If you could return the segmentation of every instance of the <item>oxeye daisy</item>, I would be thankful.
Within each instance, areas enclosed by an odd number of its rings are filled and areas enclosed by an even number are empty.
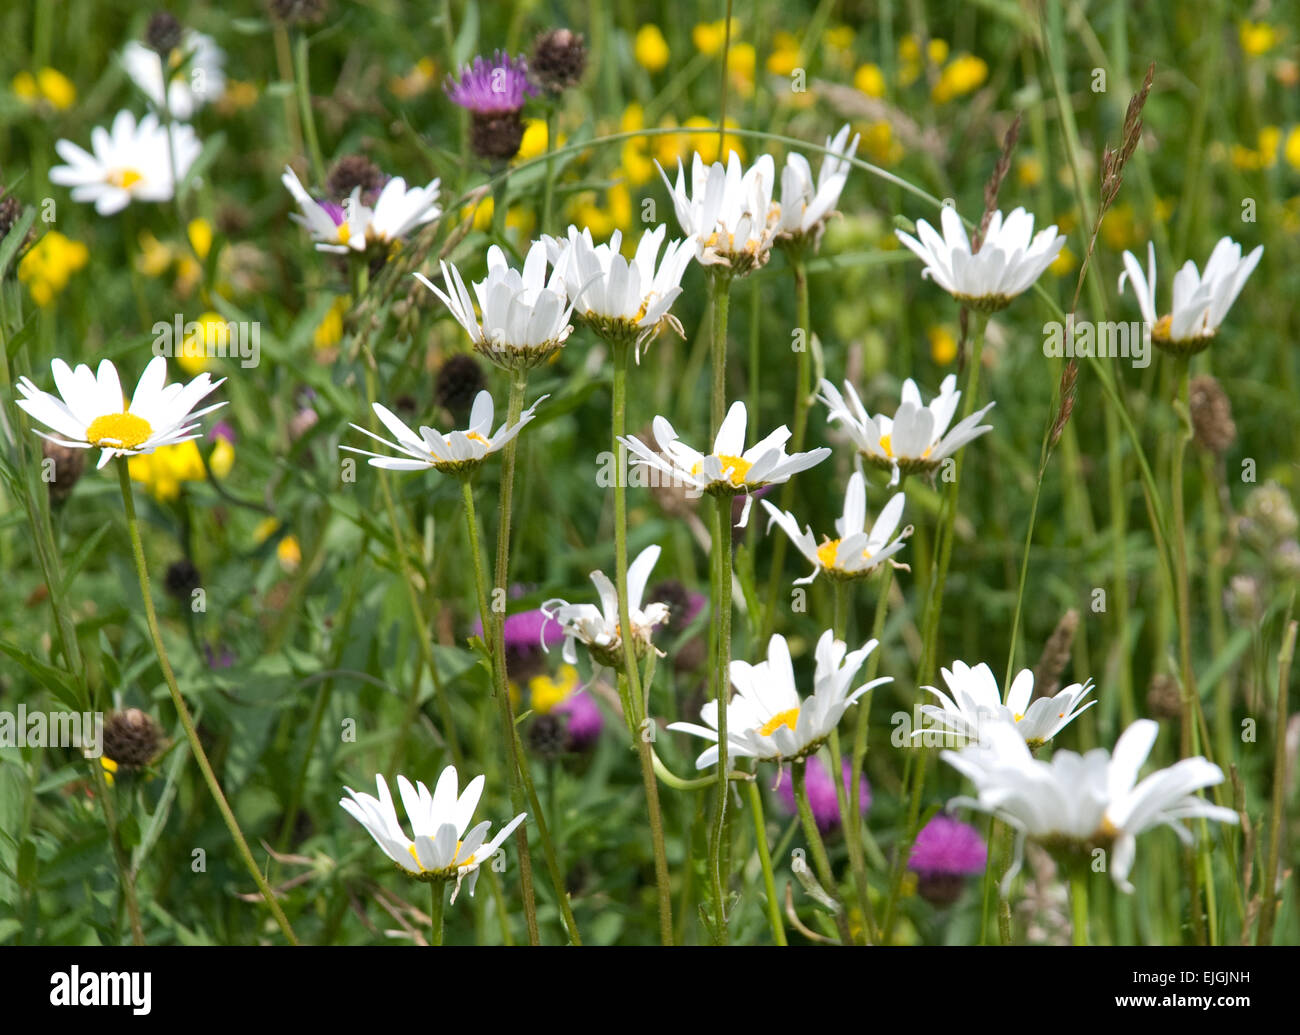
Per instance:
[[[370,248],[388,249],[419,227],[438,218],[442,211],[437,203],[441,180],[435,179],[423,187],[408,187],[403,177],[392,177],[385,182],[372,208],[362,203],[362,185],[354,186],[350,194],[341,204],[328,200],[318,201],[309,195],[291,168],[287,166],[281,180],[302,211],[290,217],[305,227],[320,251],[344,254],[350,251],[363,252]]]
[[[470,830],[470,823],[483,791],[485,776],[475,776],[459,794],[457,768],[448,765],[441,773],[432,796],[421,781],[413,786],[405,776],[396,777],[400,794],[414,837],[408,837],[398,821],[393,800],[383,775],[376,775],[377,797],[345,787],[348,797],[340,800],[340,805],[365,828],[386,855],[412,878],[428,882],[456,881],[453,902],[464,879],[472,897],[480,866],[488,860],[527,815],[521,812],[487,841],[491,823],[485,819]]]
[[[98,467],[103,468],[113,458],[151,453],[160,447],[199,438],[197,419],[225,405],[223,401],[196,411],[192,408],[224,382],[224,378],[214,382],[205,371],[186,384],[166,384],[167,366],[165,357],[155,357],[147,366],[128,404],[114,364],[105,358],[95,372],[82,363],[74,369],[61,359],[53,359],[51,367],[58,395],[40,390],[27,376],[19,379],[16,387],[22,397],[16,404],[54,433],[36,432],[44,438],[63,447],[101,449]]]
[[[54,148],[67,164],[54,167],[49,174],[51,183],[72,187],[71,198],[78,202],[93,202],[99,215],[114,215],[132,202],[165,202],[173,197],[176,181],[183,180],[202,149],[192,127],[177,123],[170,127],[171,143],[169,147],[168,130],[160,124],[156,115],[150,113],[137,122],[132,112],[124,110],[117,113],[109,130],[96,126],[91,133],[91,153],[68,140],[58,140]]]
[[[1150,330],[1152,343],[1174,355],[1193,355],[1207,347],[1262,256],[1263,246],[1258,246],[1243,258],[1241,246],[1225,235],[1216,243],[1202,275],[1190,259],[1174,276],[1171,312],[1159,317],[1156,305],[1156,273],[1154,244],[1148,243],[1148,263],[1145,275],[1134,254],[1126,251],[1123,256],[1125,270],[1119,277],[1119,291],[1123,291],[1126,281],[1131,277],[1140,310]]]
[[[770,639],[767,659],[754,666],[739,659],[730,663],[730,679],[737,692],[726,707],[728,757],[744,756],[768,761],[801,760],[816,752],[829,737],[848,707],[873,688],[892,681],[892,677],[880,677],[849,691],[857,673],[878,642],[872,639],[857,651],[847,652],[846,644],[827,629],[817,642],[813,692],[805,698],[799,696],[787,641],[779,633]],[[697,757],[698,770],[718,763],[718,703],[708,700],[701,709],[702,726],[691,723],[670,723],[668,729],[692,734],[716,742]]]
[[[576,647],[579,642],[585,646],[599,666],[621,669],[624,663],[623,632],[620,627],[618,597],[614,583],[603,571],[595,570],[589,575],[600,597],[600,607],[590,604],[572,604],[558,597],[543,602],[542,610],[549,620],[558,623],[566,638],[561,656],[572,665],[577,661]],[[669,620],[669,608],[662,602],[642,603],[649,577],[660,555],[660,546],[652,545],[641,552],[629,566],[627,574],[628,613],[632,628],[632,644],[636,658],[643,658],[653,647],[651,638],[655,629]]]
[[[544,237],[552,264],[560,274],[577,313],[603,340],[635,346],[639,362],[641,345],[656,337],[666,325],[682,335],[682,327],[669,309],[682,290],[680,281],[694,253],[690,241],[671,241],[656,265],[667,227],[661,225],[641,235],[634,258],[629,261],[621,253],[622,233],[614,229],[608,244],[594,245],[590,230],[570,226],[567,238]]]
[[[156,109],[168,111],[172,118],[186,122],[204,104],[220,99],[225,91],[224,52],[209,35],[193,30],[184,30],[177,43],[164,54],[145,43],[132,41],[123,49],[122,64],[128,75]]]
[[[865,480],[861,472],[855,472],[849,479],[842,516],[836,522],[836,538],[826,538],[819,546],[810,527],[800,533],[798,521],[792,512],[782,511],[766,500],[759,501],[771,517],[770,525],[777,524],[814,567],[811,574],[795,581],[796,586],[811,583],[820,572],[835,580],[855,580],[870,576],[891,556],[903,548],[907,530],[891,539],[901,517],[905,496],[898,492],[887,502],[872,526],[867,526]]]
[[[520,419],[513,424],[504,423],[493,432],[494,405],[489,391],[480,391],[473,404],[467,429],[443,434],[433,427],[421,425],[418,435],[391,411],[378,402],[373,404],[374,412],[396,441],[390,441],[356,424],[350,426],[383,444],[404,454],[400,458],[347,446],[339,446],[343,450],[367,456],[372,466],[403,471],[433,469],[443,473],[462,475],[473,471],[491,454],[503,449],[534,417],[536,407],[548,396],[543,396],[521,414]]]
[[[923,404],[916,383],[910,378],[903,382],[900,404],[893,417],[869,416],[852,384],[845,382],[846,400],[828,379],[822,381],[820,399],[829,409],[828,420],[840,423],[863,458],[875,466],[891,471],[891,484],[897,484],[902,474],[930,474],[960,448],[991,429],[991,425],[980,425],[980,421],[994,404],[990,403],[949,428],[961,398],[955,375],[949,374],[942,382],[940,392],[928,405]]]
[[[698,152],[694,153],[689,190],[680,158],[676,185],[670,183],[662,167],[655,163],[672,196],[675,211],[683,232],[694,241],[698,261],[704,266],[717,266],[730,275],[743,275],[762,266],[768,261],[775,238],[776,213],[772,205],[775,176],[773,158],[763,154],[748,170],[744,170],[736,153],[731,150],[725,167],[720,161],[707,166]]]
[[[860,138],[856,135],[849,141],[850,126],[845,124],[834,137],[826,140],[828,151],[824,155],[818,175],[814,178],[810,164],[802,154],[789,153],[781,175],[781,200],[777,208],[779,215],[775,229],[778,244],[784,244],[798,248],[816,248],[844,188]]]
[[[956,660],[951,669],[940,669],[952,697],[933,687],[924,687],[940,700],[941,705],[922,705],[921,712],[937,721],[940,726],[973,743],[983,741],[988,729],[995,725],[1012,725],[1032,750],[1039,748],[1097,701],[1080,704],[1092,689],[1092,682],[1071,684],[1052,696],[1033,699],[1034,673],[1028,669],[1020,671],[1007,690],[1005,704],[1001,698],[1000,688],[989,666],[983,662],[973,667]],[[928,731],[918,730],[912,734],[917,737]]]
[[[477,156],[498,162],[508,161],[518,153],[524,130],[520,112],[527,98],[537,96],[539,91],[529,79],[527,62],[523,57],[513,58],[503,51],[496,51],[489,60],[477,55],[471,65],[462,68],[456,77],[449,75],[445,83],[445,90],[451,102],[471,113],[471,148]]]
[[[632,435],[618,439],[635,456],[634,463],[647,465],[669,475],[678,483],[716,496],[749,495],[763,486],[785,482],[793,475],[814,466],[831,454],[830,448],[821,447],[805,452],[786,454],[784,446],[791,436],[789,429],[783,425],[748,449],[744,448],[747,424],[747,411],[744,402],[736,401],[729,410],[718,431],[711,454],[701,453],[681,441],[670,423],[663,416],[656,416],[652,426],[659,449],[658,453]],[[746,524],[751,499],[747,497],[740,524]]]
[[[1151,750],[1159,728],[1155,721],[1145,719],[1134,722],[1120,737],[1112,755],[1099,748],[1082,755],[1064,750],[1055,752],[1050,761],[1035,760],[1023,738],[1008,723],[990,726],[987,743],[942,753],[942,758],[973,782],[978,796],[953,799],[949,806],[966,806],[995,815],[1018,831],[1015,858],[1004,882],[1004,894],[1019,866],[1026,837],[1048,848],[1061,862],[1088,865],[1096,848],[1107,852],[1107,868],[1114,883],[1127,894],[1134,890],[1127,879],[1133,865],[1137,836],[1156,825],[1167,825],[1187,844],[1193,836],[1178,820],[1201,817],[1225,823],[1238,823],[1237,813],[1199,798],[1194,792],[1223,782],[1222,769],[1200,756],[1185,758],[1138,781],[1138,775]]]
[[[971,243],[961,219],[954,208],[945,205],[941,214],[942,237],[925,219],[916,222],[918,239],[900,230],[895,231],[898,239],[925,262],[924,277],[931,278],[960,302],[986,314],[1005,308],[1012,299],[1032,286],[1057,257],[1066,241],[1054,224],[1034,235],[1034,216],[1019,207],[1004,218],[1000,211],[994,213],[979,250],[972,253]]]
[[[487,252],[488,277],[472,285],[482,319],[476,313],[474,303],[458,269],[453,264],[441,263],[445,292],[419,273],[413,274],[441,300],[469,335],[478,353],[505,369],[528,369],[543,363],[562,347],[573,329],[569,322],[574,307],[567,298],[563,276],[557,269],[547,279],[547,244],[539,240],[530,245],[521,271],[510,268],[501,249],[494,244]]]

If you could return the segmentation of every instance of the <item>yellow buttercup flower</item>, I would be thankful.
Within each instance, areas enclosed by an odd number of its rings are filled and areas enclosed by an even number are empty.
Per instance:
[[[823,40],[828,47],[842,51],[847,51],[852,47],[855,37],[855,31],[849,25],[837,25],[826,30],[823,34]]]
[[[690,134],[687,138],[689,142],[688,150],[698,151],[706,165],[720,160],[719,144],[715,120],[702,116],[693,116],[685,121],[684,128],[696,128],[715,127],[715,132]],[[745,161],[745,150],[740,136],[728,135],[725,141],[728,151],[734,150],[741,162]],[[736,128],[737,124],[733,118],[727,118],[724,124],[727,129]]]
[[[223,478],[227,476],[233,467],[235,456],[234,445],[224,436],[219,436],[208,459],[208,466],[214,476],[218,478]]]
[[[957,355],[958,345],[956,336],[948,326],[938,325],[929,328],[927,332],[932,360],[938,365],[943,366],[952,363]]]
[[[766,60],[766,69],[770,74],[780,76],[789,76],[800,63],[800,50],[798,41],[794,35],[781,29],[773,35],[773,49]]]
[[[213,229],[211,223],[206,219],[200,217],[190,221],[187,227],[187,236],[194,251],[200,260],[206,260],[210,252],[213,238]]]
[[[647,24],[640,27],[635,35],[633,49],[635,61],[651,73],[661,71],[668,63],[670,55],[667,43],[660,29],[655,24]]]
[[[391,92],[400,99],[410,99],[428,90],[434,83],[436,72],[436,66],[432,58],[426,57],[419,60],[407,74],[390,78],[388,86]]]
[[[937,103],[946,103],[954,98],[972,92],[984,83],[988,74],[988,64],[981,58],[968,54],[958,56],[942,69],[939,80],[932,90],[932,99]]]
[[[182,483],[205,480],[205,469],[195,440],[161,447],[150,454],[135,455],[128,458],[128,471],[132,480],[141,482],[152,496],[160,502],[168,502],[179,497]]]
[[[528,686],[532,710],[540,714],[548,713],[574,693],[578,686],[579,674],[573,665],[563,664],[560,668],[555,677],[543,674],[529,679]]]
[[[1239,37],[1242,50],[1249,56],[1261,56],[1275,47],[1278,42],[1278,33],[1275,27],[1264,22],[1257,22],[1243,21],[1239,30]]]
[[[482,198],[473,211],[473,229],[479,231],[487,231],[491,226],[494,215],[494,200],[490,195]]]
[[[296,536],[288,535],[281,539],[277,546],[277,558],[283,569],[292,574],[301,564],[302,555],[300,546]]]
[[[649,153],[650,137],[633,137],[624,142],[621,149],[621,164],[626,178],[635,185],[643,184],[654,178],[656,171]],[[632,132],[644,128],[644,110],[638,102],[632,102],[625,108],[620,120],[620,132]]]
[[[1042,161],[1036,155],[1026,154],[1017,159],[1016,168],[1017,183],[1022,187],[1031,188],[1038,186],[1043,181],[1044,169]]]
[[[216,109],[220,114],[228,116],[236,112],[250,108],[256,104],[259,96],[258,90],[255,84],[251,82],[232,79],[226,79],[224,92],[215,104]]]
[[[733,42],[727,56],[727,69],[732,83],[742,97],[752,96],[755,88],[756,51],[753,45],[747,42]]]
[[[26,284],[34,302],[42,308],[49,306],[57,295],[65,288],[72,274],[86,266],[89,258],[88,247],[81,242],[72,240],[57,231],[49,231],[24,255],[18,266],[18,279]]]
[[[853,83],[856,88],[869,96],[878,98],[884,96],[886,89],[886,83],[881,69],[875,63],[868,63],[859,67],[855,73]]]
[[[1300,170],[1300,125],[1292,128],[1288,134],[1283,149],[1283,155],[1286,161],[1293,169]]]
[[[727,24],[725,19],[714,22],[697,24],[692,31],[692,40],[697,49],[705,55],[712,56],[719,54],[725,46]],[[734,17],[731,21],[731,37],[734,43],[739,33],[739,24]]]
[[[231,331],[228,321],[217,312],[209,311],[202,314],[196,322],[199,328],[186,336],[176,360],[185,372],[194,376],[210,367],[209,356],[217,351],[222,342],[228,342]]]
[[[886,120],[878,120],[859,128],[862,151],[874,164],[887,166],[895,164],[900,161],[905,154],[905,150],[900,142],[895,139],[891,123]]]
[[[544,155],[547,149],[548,135],[547,125],[545,119],[526,119],[524,132],[516,158],[520,163]]]
[[[339,344],[343,337],[344,319],[350,304],[349,296],[339,296],[334,300],[322,319],[313,332],[313,346],[318,349],[329,349]]]
[[[18,73],[11,82],[13,92],[21,99],[29,103],[45,102],[56,110],[67,110],[75,103],[77,94],[75,87],[67,77],[52,67],[43,67],[34,76],[29,72],[23,71]]]
[[[1068,246],[1063,246],[1057,256],[1048,267],[1049,272],[1057,276],[1065,276],[1071,273],[1078,265],[1077,259]]]

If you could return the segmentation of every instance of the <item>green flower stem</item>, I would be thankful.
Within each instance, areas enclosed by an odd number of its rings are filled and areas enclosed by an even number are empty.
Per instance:
[[[712,306],[711,363],[711,401],[710,410],[711,438],[715,438],[726,414],[726,383],[727,341],[731,276],[727,270],[715,267],[708,276],[709,295]]]
[[[295,41],[294,52],[295,59],[294,78],[301,122],[306,141],[313,174],[318,185],[323,185],[326,178],[325,165],[320,147],[311,106],[311,96],[309,82],[308,40],[306,34],[300,33]]]
[[[768,918],[774,940],[778,946],[786,946],[787,942],[777,894],[771,856],[767,839],[761,792],[756,781],[750,781],[747,788],[755,829],[755,837],[765,888]]]
[[[431,893],[431,907],[430,916],[431,936],[430,945],[440,947],[443,943],[445,900],[445,880],[434,880],[429,882]]]
[[[554,184],[554,157],[557,105],[553,102],[548,102],[545,121],[546,127],[545,169],[541,227],[540,233],[550,233],[553,204]]]
[[[282,22],[274,22],[272,35],[279,78],[282,84],[290,84],[295,82],[292,49],[287,27]],[[301,123],[294,96],[286,91],[283,96],[285,115],[285,124],[292,153],[296,155],[303,150]]]
[[[825,890],[840,906],[835,915],[835,921],[843,944],[850,944],[852,939],[847,917],[842,905],[835,880],[824,845],[813,814],[806,789],[806,759],[799,759],[792,764],[794,794],[800,819],[812,858],[816,875]]]
[[[997,909],[998,913],[998,925],[1000,944],[1011,945],[1010,909],[1008,900],[1002,895],[1002,886],[1013,859],[1015,831],[1010,825],[1000,821],[997,825],[1000,829],[998,834],[999,854],[1000,861],[997,869],[998,877],[997,885],[999,893]]]
[[[801,332],[800,348],[796,355],[796,395],[791,431],[790,453],[803,451],[806,433],[811,387],[811,334],[807,272],[802,252],[796,249],[787,251],[795,286],[797,331]],[[772,565],[768,583],[767,601],[759,643],[766,642],[774,631],[778,597],[780,593],[784,563],[789,543],[788,536],[777,536],[773,544]],[[794,481],[788,479],[782,487],[778,507],[783,511],[789,511],[794,501]],[[756,411],[750,415],[755,419]]]
[[[236,819],[224,795],[198,736],[187,706],[180,692],[164,646],[151,594],[150,582],[137,520],[127,463],[119,460],[117,464],[121,491],[133,556],[144,604],[146,620],[160,665],[173,702],[205,781],[244,863],[284,934],[291,944],[298,945],[298,940],[274,893],[263,876],[253,857]]]
[[[623,675],[627,683],[627,696],[632,708],[626,719],[640,762],[650,824],[655,870],[661,940],[664,945],[672,945],[673,939],[671,888],[658,792],[649,745],[641,730],[647,698],[643,697],[635,649],[636,638],[630,619],[628,587],[627,506],[621,439],[626,431],[627,381],[630,347],[626,338],[611,341],[613,356],[612,417],[612,451],[617,462],[614,483],[616,578],[620,635],[623,651]]]
[[[860,838],[861,818],[860,814],[861,800],[860,782],[864,767],[868,746],[867,737],[871,699],[870,693],[858,701],[852,749],[849,788],[849,822],[853,825],[849,828],[852,835]],[[864,682],[871,682],[878,674],[882,653],[880,645],[888,606],[888,599],[893,580],[893,566],[887,563],[880,577],[881,583],[876,601],[871,638],[877,642],[877,646],[868,658]],[[900,481],[899,491],[903,491],[903,482]]]
[[[650,753],[654,771],[659,780],[667,786],[679,791],[692,791],[716,786],[716,775],[708,775],[690,779],[678,777],[667,767],[652,749]],[[746,782],[754,780],[753,774],[738,770],[733,770],[727,774],[730,781]]]
[[[732,581],[731,564],[732,496],[721,494],[715,497],[712,512],[712,555],[713,623],[716,633],[711,678],[713,696],[717,706],[718,728],[718,756],[716,778],[715,814],[708,845],[708,866],[716,908],[717,938],[725,944],[727,936],[725,900],[724,848],[727,834],[728,756],[727,708],[730,684],[729,675],[732,601],[731,597]]]
[[[1072,923],[1072,943],[1076,946],[1085,946],[1089,945],[1088,928],[1088,878],[1086,869],[1079,867],[1072,874],[1070,880],[1070,892]]]
[[[1272,945],[1274,924],[1279,903],[1278,888],[1278,872],[1280,853],[1285,835],[1285,816],[1284,805],[1288,770],[1286,745],[1287,705],[1290,673],[1297,635],[1297,621],[1287,621],[1278,658],[1278,680],[1276,690],[1276,710],[1274,732],[1275,753],[1273,771],[1273,790],[1269,831],[1269,845],[1261,880],[1265,896],[1258,927],[1256,945]],[[1207,839],[1203,823],[1202,840]]]

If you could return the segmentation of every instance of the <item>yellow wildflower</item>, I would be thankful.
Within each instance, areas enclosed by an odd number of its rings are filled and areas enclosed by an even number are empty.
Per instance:
[[[877,120],[859,128],[862,142],[862,150],[869,160],[878,165],[886,166],[898,163],[905,154],[905,150],[900,142],[895,139],[891,123],[886,120]]]
[[[684,128],[698,128],[713,127],[715,131],[711,133],[695,133],[688,136],[690,150],[698,151],[706,165],[720,160],[719,143],[715,120],[702,116],[692,116],[683,124]],[[745,161],[745,151],[741,138],[735,135],[727,135],[726,146],[728,151],[734,150],[741,161]],[[734,119],[728,118],[725,122],[725,128],[736,128],[737,124]],[[721,159],[725,160],[726,155],[722,155]]]
[[[1078,265],[1076,257],[1067,245],[1062,247],[1061,251],[1049,266],[1049,271],[1057,276],[1065,276],[1072,272]]]
[[[794,35],[782,30],[775,33],[773,39],[773,49],[766,60],[766,69],[770,74],[780,76],[789,76],[799,64],[800,58],[800,53],[798,41]]]
[[[633,49],[635,60],[644,68],[652,73],[660,71],[667,65],[670,55],[667,43],[660,29],[655,24],[647,24],[640,27],[635,36]]]
[[[296,537],[291,534],[281,539],[277,546],[277,558],[284,570],[291,573],[299,567],[302,557],[301,548]]]
[[[733,42],[728,54],[727,69],[732,83],[741,97],[749,97],[753,95],[755,88],[756,51],[753,45],[747,42]]]
[[[941,325],[929,327],[927,334],[929,341],[932,361],[943,367],[953,362],[957,355],[958,343],[955,335],[949,327]]]
[[[956,57],[944,67],[932,91],[932,99],[937,103],[945,103],[956,97],[972,92],[984,83],[988,74],[988,64],[981,58],[968,54],[963,54]]]
[[[1285,160],[1293,169],[1300,170],[1300,124],[1291,129],[1286,138],[1283,153]]]
[[[548,139],[547,122],[543,119],[524,119],[525,129],[516,158],[520,163],[546,154]]]
[[[1027,154],[1022,156],[1017,160],[1016,167],[1017,182],[1021,187],[1030,188],[1038,186],[1042,181],[1044,174],[1044,167],[1042,161],[1035,155]]]
[[[577,689],[579,678],[578,670],[573,665],[563,664],[554,678],[545,674],[532,677],[528,682],[531,706],[532,710],[540,714],[548,713],[565,700]]]
[[[424,57],[418,61],[406,75],[391,77],[388,84],[391,92],[400,99],[410,99],[426,91],[433,85],[436,74],[436,65],[430,57]]]
[[[697,49],[705,55],[712,56],[719,54],[724,48],[726,41],[726,20],[722,19],[711,23],[699,23],[692,29],[692,40]],[[737,20],[733,18],[731,22],[731,37],[734,44],[739,32],[739,26]]]
[[[218,354],[222,343],[229,347],[231,329],[227,320],[216,312],[209,311],[202,314],[195,322],[199,325],[194,332],[187,334],[182,344],[182,348],[176,359],[184,371],[192,376],[210,368],[209,359],[210,355]]]
[[[77,96],[75,87],[69,79],[60,72],[50,67],[43,67],[34,76],[28,71],[19,72],[12,81],[13,92],[21,99],[29,103],[43,102],[57,110],[66,110],[74,104]]]
[[[1260,56],[1272,49],[1278,43],[1278,33],[1275,27],[1265,22],[1257,22],[1243,21],[1239,30],[1239,37],[1242,50],[1249,56]]]
[[[339,344],[343,337],[344,319],[350,304],[350,298],[346,296],[337,296],[313,332],[313,344],[316,349],[329,349]]]
[[[24,255],[18,266],[18,279],[26,284],[34,302],[42,308],[49,306],[57,295],[65,288],[72,274],[86,266],[89,256],[88,247],[81,242],[72,240],[57,231],[49,231]]]
[[[878,98],[884,96],[886,89],[886,83],[881,69],[875,63],[868,63],[859,67],[855,73],[853,83],[856,88],[869,96]]]

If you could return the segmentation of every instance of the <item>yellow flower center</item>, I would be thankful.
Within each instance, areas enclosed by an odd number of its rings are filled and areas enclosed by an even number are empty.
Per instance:
[[[142,174],[134,169],[121,169],[110,172],[107,178],[108,183],[122,189],[129,189],[143,180]]]
[[[338,243],[346,245],[350,241],[351,230],[350,225],[346,220],[338,225],[337,231]]]
[[[795,730],[800,709],[796,707],[780,712],[773,716],[757,730],[762,736],[770,736],[779,728],[783,726],[788,727],[792,732]]]
[[[1152,339],[1156,341],[1169,341],[1171,338],[1172,314],[1160,318],[1152,329]]]
[[[827,539],[817,550],[818,560],[824,569],[835,569],[837,555],[841,539]],[[871,553],[864,549],[862,555],[864,559],[870,559]]]
[[[746,484],[746,477],[753,464],[740,457],[718,454],[717,458],[725,471],[730,467],[730,473],[723,476],[734,486],[740,487]],[[699,475],[702,465],[698,463],[692,469],[692,474]]]
[[[1014,721],[1018,723],[1025,717],[1022,713],[1014,713]]]
[[[131,413],[122,413],[105,415],[97,418],[86,429],[86,439],[92,446],[133,449],[147,441],[152,434],[152,428],[147,421]]]
[[[451,863],[447,869],[468,866],[473,864],[475,856],[471,855],[466,859],[460,859],[458,858],[463,842],[458,840],[455,854]],[[415,846],[413,843],[408,847],[408,851],[421,873],[432,872],[427,870],[420,860]]]
[[[886,434],[880,437],[879,444],[881,449],[885,455],[892,458],[893,456],[891,438],[891,434]]]

